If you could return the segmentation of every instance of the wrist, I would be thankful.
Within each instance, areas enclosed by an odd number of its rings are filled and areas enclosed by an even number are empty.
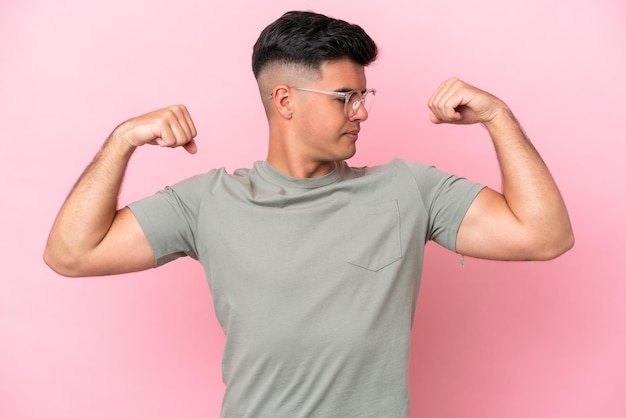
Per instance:
[[[136,150],[137,146],[131,143],[122,130],[121,132],[118,126],[111,134],[105,143],[103,149],[108,149],[118,155],[129,158],[133,153]]]
[[[500,127],[504,127],[514,125],[518,125],[517,120],[511,110],[503,103],[495,109],[487,120],[482,121],[483,126],[489,130],[496,129]]]

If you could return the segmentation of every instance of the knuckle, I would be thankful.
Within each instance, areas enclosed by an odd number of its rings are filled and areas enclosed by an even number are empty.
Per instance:
[[[161,127],[163,127],[169,125],[171,120],[176,116],[174,114],[169,107],[168,109],[163,109],[157,116],[154,121]]]
[[[180,104],[176,104],[176,105],[169,106],[168,109],[171,113],[172,115],[177,117],[183,115],[186,111],[186,109],[184,105]]]
[[[166,108],[163,113],[166,117],[170,118],[175,117],[176,111],[176,110],[173,106],[169,106],[171,107]]]

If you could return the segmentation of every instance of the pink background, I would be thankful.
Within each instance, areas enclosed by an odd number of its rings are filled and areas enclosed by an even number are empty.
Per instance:
[[[0,7],[0,176],[3,180],[0,225],[0,418],[217,417],[223,388],[219,375],[224,338],[214,317],[211,298],[200,266],[186,259],[157,270],[112,278],[69,279],[58,276],[44,266],[41,255],[49,227],[68,190],[111,130],[126,118],[174,103],[187,103],[199,129],[199,153],[192,157],[181,150],[143,149],[134,156],[120,201],[134,200],[187,176],[221,166],[231,169],[265,158],[267,130],[250,67],[251,47],[261,29],[288,9],[311,9],[361,24],[380,45],[381,60],[368,70],[369,84],[379,90],[377,102],[359,142],[356,165],[384,163],[394,156],[430,163],[498,188],[499,176],[491,145],[480,127],[433,126],[428,122],[427,99],[443,79],[454,75],[501,96],[511,106],[551,168],[568,203],[577,239],[575,248],[558,260],[544,263],[500,263],[468,259],[462,268],[456,255],[430,245],[414,327],[411,369],[412,416],[433,418],[626,417],[626,292],[625,275],[624,98],[626,94],[626,7],[623,0],[482,0],[471,2],[452,0],[338,2],[333,0],[240,2],[133,0],[85,1],[2,0]]]

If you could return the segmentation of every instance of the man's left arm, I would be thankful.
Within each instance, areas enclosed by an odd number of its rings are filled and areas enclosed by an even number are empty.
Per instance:
[[[465,215],[457,234],[456,251],[461,254],[479,258],[502,260],[549,260],[557,257],[573,247],[574,238],[567,210],[557,185],[544,162],[527,137],[511,111],[501,100],[490,94],[465,83],[455,78],[451,78],[442,84],[430,99],[431,121],[435,123],[469,124],[480,123],[487,129],[493,141],[502,174],[502,193],[486,188],[479,193]]]

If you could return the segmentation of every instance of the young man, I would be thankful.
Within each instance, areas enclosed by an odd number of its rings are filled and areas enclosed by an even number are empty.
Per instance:
[[[425,241],[432,240],[463,255],[500,260],[547,260],[558,256],[573,246],[573,237],[565,205],[550,173],[506,105],[496,97],[454,78],[443,83],[429,101],[432,123],[483,124],[493,140],[502,171],[503,194],[428,166],[398,160],[371,168],[351,168],[343,161],[354,155],[361,125],[366,119],[375,91],[367,88],[364,68],[376,59],[377,46],[360,27],[313,13],[290,11],[265,29],[254,46],[253,67],[270,126],[268,158],[231,174],[219,169],[187,180],[119,210],[116,201],[126,166],[134,150],[146,144],[183,148],[195,154],[195,125],[184,106],[174,106],[134,118],[118,125],[70,193],[53,225],[44,258],[55,271],[68,276],[107,275],[148,269],[187,254],[203,263],[214,301],[216,313],[227,337],[223,363],[226,390],[222,410],[223,417],[407,417],[409,397],[407,385],[410,334],[420,278]]]

